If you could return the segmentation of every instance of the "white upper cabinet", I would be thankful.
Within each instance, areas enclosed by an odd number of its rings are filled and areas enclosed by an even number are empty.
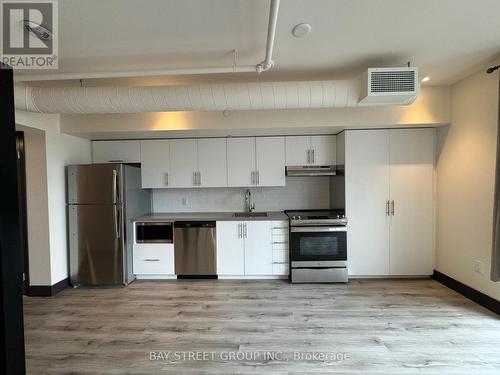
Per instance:
[[[198,158],[199,186],[204,187],[223,187],[227,186],[227,168],[226,145],[226,138],[207,138],[205,139],[198,139]]]
[[[257,181],[257,186],[285,186],[286,182],[285,177],[285,142],[284,137],[256,137],[256,159]]]
[[[185,188],[198,186],[198,178],[197,171],[198,173],[197,152],[197,139],[177,139],[170,141],[170,154],[171,176],[171,182],[168,187],[181,188]]]
[[[227,138],[227,164],[228,186],[233,187],[247,187],[256,185],[255,145],[255,138],[251,137],[245,138]]]
[[[169,188],[171,179],[170,172],[170,140],[145,140],[141,142],[141,165],[142,187],[145,188]]]
[[[286,166],[301,166],[310,164],[310,136],[285,136],[286,148]]]
[[[286,136],[286,166],[292,166],[315,165],[332,165],[336,164],[336,135],[320,135],[316,136]]]
[[[92,155],[93,163],[141,163],[141,146],[140,148],[141,141],[137,140],[129,140],[125,141],[92,141]]]
[[[336,135],[321,135],[319,136],[311,136],[311,152],[312,164],[317,165],[336,165]]]
[[[433,271],[433,230],[434,226],[433,213],[434,140],[434,129],[406,129],[404,130],[391,130],[390,135],[390,181],[391,197],[390,264],[391,275],[430,275]]]

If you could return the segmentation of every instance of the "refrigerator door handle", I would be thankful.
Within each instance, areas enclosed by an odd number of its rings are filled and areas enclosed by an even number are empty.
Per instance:
[[[120,203],[120,199],[118,185],[118,174],[117,170],[114,169],[113,172],[113,203],[116,204],[116,203]]]
[[[121,220],[121,216],[120,209],[118,206],[119,205],[113,205],[113,210],[114,212],[113,217],[115,233],[115,239],[119,239],[121,236],[120,224]]]

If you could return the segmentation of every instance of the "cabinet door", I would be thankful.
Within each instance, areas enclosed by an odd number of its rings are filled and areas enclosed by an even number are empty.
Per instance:
[[[311,136],[312,162],[312,164],[317,165],[336,165],[336,136],[332,135],[322,135],[320,136]]]
[[[256,158],[257,180],[258,186],[285,186],[285,142],[284,137],[256,137]]]
[[[170,175],[170,140],[146,140],[141,142],[141,168],[142,188],[168,188],[171,180]]]
[[[301,166],[305,165],[310,164],[310,158],[309,153],[311,146],[311,136],[285,136],[286,148],[286,166]]]
[[[355,276],[389,275],[389,231],[390,219],[386,212],[386,204],[389,199],[389,138],[388,131],[382,130],[346,131],[346,160],[345,164],[346,194],[346,215],[348,219],[348,258],[349,274]]]
[[[92,155],[93,163],[115,163],[119,162],[128,163],[141,163],[141,154],[140,141],[131,140],[127,141],[92,141]]]
[[[227,187],[227,169],[226,146],[226,138],[212,138],[210,139],[198,139],[198,168],[199,172],[200,186],[205,187]]]
[[[245,271],[244,246],[244,242],[242,236],[242,222],[234,221],[217,221],[216,225],[217,233],[217,275],[244,275]]]
[[[244,222],[245,250],[245,275],[272,275],[273,271],[272,262],[273,262],[272,235],[272,221],[248,221]]]
[[[171,178],[170,187],[181,188],[195,187],[195,174],[198,170],[197,155],[197,139],[177,139],[170,141]]]
[[[394,202],[394,214],[391,214],[390,250],[391,275],[431,275],[433,270],[433,230],[434,226],[433,203],[434,145],[435,134],[434,129],[405,129],[405,130],[390,130],[390,179],[391,203]]]
[[[228,186],[233,187],[246,187],[255,185],[256,180],[253,176],[255,175],[255,137],[250,137],[248,138],[228,138],[227,141]]]

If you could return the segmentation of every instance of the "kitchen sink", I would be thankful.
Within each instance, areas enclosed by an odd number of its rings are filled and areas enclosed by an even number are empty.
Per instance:
[[[246,218],[265,217],[269,216],[267,212],[238,212],[233,214],[233,217]]]

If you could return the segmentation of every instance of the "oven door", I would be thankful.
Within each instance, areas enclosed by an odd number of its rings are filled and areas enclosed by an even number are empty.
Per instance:
[[[291,227],[290,232],[291,262],[293,267],[308,266],[312,261],[316,267],[321,266],[329,266],[340,265],[347,261],[347,228],[344,226],[328,227]]]

